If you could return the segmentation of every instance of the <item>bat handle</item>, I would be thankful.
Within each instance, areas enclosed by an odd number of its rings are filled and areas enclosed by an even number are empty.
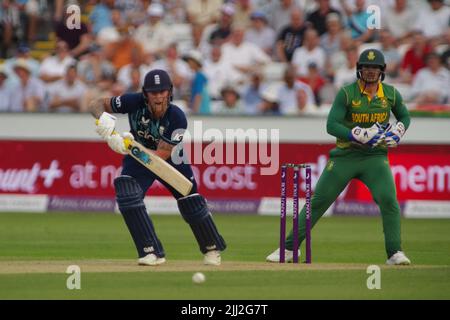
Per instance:
[[[124,139],[124,144],[126,148],[126,149],[130,149],[131,147],[131,143],[133,142],[129,139],[127,138]]]

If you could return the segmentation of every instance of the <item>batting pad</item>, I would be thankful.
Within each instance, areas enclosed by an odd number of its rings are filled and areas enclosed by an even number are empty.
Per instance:
[[[139,257],[143,257],[148,254],[153,253],[159,257],[164,257],[165,255],[162,245],[156,235],[153,224],[147,213],[143,200],[143,192],[140,186],[133,177],[127,176],[120,176],[114,180],[114,184],[116,192],[116,199],[119,208],[135,244]]]
[[[226,244],[216,227],[208,208],[204,197],[199,194],[194,194],[181,198],[177,201],[179,210],[183,218],[190,226],[199,245],[200,251],[204,254],[209,251],[216,250],[222,251],[226,249]]]

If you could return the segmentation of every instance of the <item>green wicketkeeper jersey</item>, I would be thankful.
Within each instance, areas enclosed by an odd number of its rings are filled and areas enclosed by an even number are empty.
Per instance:
[[[383,144],[373,148],[369,146],[361,145],[350,142],[349,137],[352,128],[358,126],[364,128],[370,127],[376,123],[385,124],[389,122],[391,110],[397,120],[402,122],[407,129],[410,123],[410,117],[407,109],[399,92],[391,85],[379,83],[377,94],[371,99],[358,81],[341,88],[334,101],[327,121],[327,132],[337,138],[336,148],[331,151],[330,155],[343,155],[355,153],[372,154],[387,154],[387,147]]]

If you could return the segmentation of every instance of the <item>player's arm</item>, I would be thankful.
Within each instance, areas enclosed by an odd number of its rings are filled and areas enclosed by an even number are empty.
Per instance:
[[[327,121],[327,132],[331,135],[344,140],[349,140],[349,136],[352,131],[344,125],[344,122],[347,110],[346,111],[346,106],[348,103],[348,98],[345,89],[341,88],[335,98],[328,116]]]
[[[184,134],[187,128],[187,120],[184,114],[179,108],[174,109],[171,115],[171,125],[165,129],[160,138],[157,148],[155,152],[157,155],[165,160],[169,159],[171,157],[173,148],[179,144],[183,140]]]
[[[174,147],[174,145],[168,143],[163,140],[160,140],[158,144],[157,148],[154,152],[156,155],[165,160],[169,159],[171,156],[172,150]]]
[[[125,94],[120,96],[100,98],[101,99],[93,99],[88,105],[88,110],[96,119],[96,132],[105,140],[111,136],[114,131],[117,118],[110,113],[121,113],[123,114],[128,113],[135,109],[140,103],[141,95],[131,94]]]
[[[94,99],[90,101],[88,107],[88,111],[97,119],[99,119],[103,113],[104,112],[111,113],[113,112],[110,103],[111,97],[108,97],[104,98]]]
[[[398,122],[402,122],[406,128],[407,130],[410,124],[410,115],[408,110],[404,103],[403,99],[401,95],[398,91],[398,90],[394,89],[394,104],[392,110],[392,112],[396,118]]]
[[[389,127],[386,131],[384,135],[384,141],[388,147],[396,147],[400,142],[400,141],[404,135],[410,124],[410,116],[408,111],[399,92],[394,88],[394,101],[392,109],[392,112],[397,119],[397,123]]]

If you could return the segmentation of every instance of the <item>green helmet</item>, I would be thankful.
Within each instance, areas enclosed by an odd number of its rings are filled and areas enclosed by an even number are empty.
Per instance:
[[[365,49],[360,55],[357,64],[357,76],[359,80],[361,77],[361,72],[362,66],[367,65],[372,65],[379,66],[381,70],[381,81],[383,81],[385,76],[384,72],[386,67],[385,61],[383,53],[379,50],[375,49]]]

